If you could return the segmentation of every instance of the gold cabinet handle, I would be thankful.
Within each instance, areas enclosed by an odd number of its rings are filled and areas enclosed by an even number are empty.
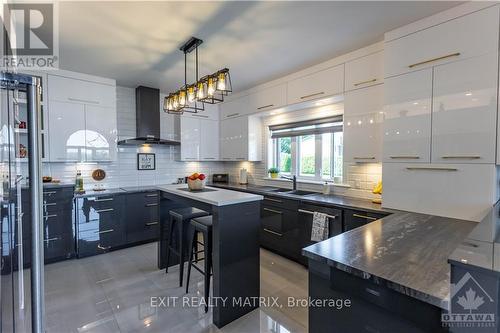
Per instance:
[[[460,54],[461,53],[458,52],[454,53],[446,55],[431,59],[416,63],[407,66],[410,68],[412,68],[429,63],[441,60],[452,57],[460,56]]]
[[[280,214],[284,214],[280,211],[279,211],[267,208],[263,208],[264,211],[267,211],[273,213]]]
[[[375,218],[368,216],[357,214],[356,213],[352,214],[353,217],[362,218],[370,220],[377,220],[377,218]]]
[[[266,228],[262,229],[266,232],[273,234],[277,236],[282,237],[283,235],[283,234],[270,230]]]
[[[299,214],[300,213],[304,213],[310,215],[314,215],[314,212],[308,210],[298,209]],[[335,219],[336,217],[337,216],[326,214],[324,214],[328,217],[327,218],[331,219]]]
[[[270,107],[274,106],[274,104],[271,104],[263,106],[257,108],[257,110],[259,110]]]
[[[442,156],[443,159],[479,159],[482,157],[478,156]]]
[[[373,160],[377,158],[374,157],[353,157],[353,159],[358,160],[364,160],[368,159],[369,160]]]
[[[324,94],[324,92],[319,92],[317,93],[312,94],[308,95],[306,95],[299,98],[301,99],[305,99],[316,96]]]
[[[420,159],[420,157],[418,156],[406,156],[402,155],[400,156],[390,156],[390,159]]]
[[[430,167],[408,167],[405,169],[412,171],[417,171],[421,170],[426,171],[458,171],[458,169],[454,168],[448,168]]]
[[[377,80],[378,79],[374,78],[373,79],[360,82],[352,84],[355,86],[355,87],[366,84],[376,82]]]

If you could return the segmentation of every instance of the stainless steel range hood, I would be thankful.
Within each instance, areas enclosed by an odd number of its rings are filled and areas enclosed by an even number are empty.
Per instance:
[[[142,145],[146,144],[157,145],[180,145],[179,141],[164,139],[160,138],[160,93],[159,89],[141,86],[136,88],[136,137],[134,138],[118,141],[118,145]]]

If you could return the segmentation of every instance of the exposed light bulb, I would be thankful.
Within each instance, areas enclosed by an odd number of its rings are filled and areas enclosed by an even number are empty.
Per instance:
[[[203,84],[201,81],[199,84],[198,82],[197,94],[197,98],[200,100],[204,98],[205,97],[204,94]]]
[[[188,102],[190,103],[194,102],[195,98],[195,90],[193,86],[192,86],[187,89],[187,94]]]
[[[175,95],[173,96],[172,107],[173,109],[177,109],[179,105],[178,100],[178,99],[177,95]]]
[[[186,105],[186,92],[183,90],[182,89],[179,93],[179,105],[182,106]]]
[[[170,97],[168,97],[166,103],[166,108],[167,110],[171,110],[173,109],[172,102],[172,98]]]
[[[226,88],[226,77],[224,73],[219,73],[218,75],[217,86],[217,90],[224,91]]]
[[[207,88],[207,92],[208,96],[213,96],[215,92],[215,87],[213,78],[209,78],[208,81]]]

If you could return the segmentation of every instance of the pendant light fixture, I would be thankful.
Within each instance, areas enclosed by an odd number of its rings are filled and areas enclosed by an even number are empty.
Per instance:
[[[184,112],[196,113],[204,110],[204,103],[213,104],[223,102],[225,96],[232,92],[231,80],[229,73],[229,69],[225,68],[220,70],[213,74],[205,76],[200,79],[198,77],[198,46],[204,42],[196,37],[192,37],[179,48],[184,54],[184,85],[177,91],[169,94],[164,100],[163,108],[165,112],[172,114],[181,114]],[[195,72],[196,82],[191,84],[187,84],[187,54],[195,50]]]

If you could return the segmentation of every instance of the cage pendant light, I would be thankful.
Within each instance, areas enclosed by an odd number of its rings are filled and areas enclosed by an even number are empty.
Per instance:
[[[184,112],[196,113],[204,110],[204,103],[214,104],[223,102],[225,96],[232,92],[231,79],[229,73],[229,69],[225,68],[220,70],[215,73],[205,76],[199,79],[198,74],[198,46],[204,42],[196,37],[192,37],[179,48],[184,54],[184,85],[178,91],[171,93],[164,99],[163,108],[165,112],[172,114],[181,114]],[[187,84],[187,54],[195,50],[195,72],[196,79],[195,83]]]

